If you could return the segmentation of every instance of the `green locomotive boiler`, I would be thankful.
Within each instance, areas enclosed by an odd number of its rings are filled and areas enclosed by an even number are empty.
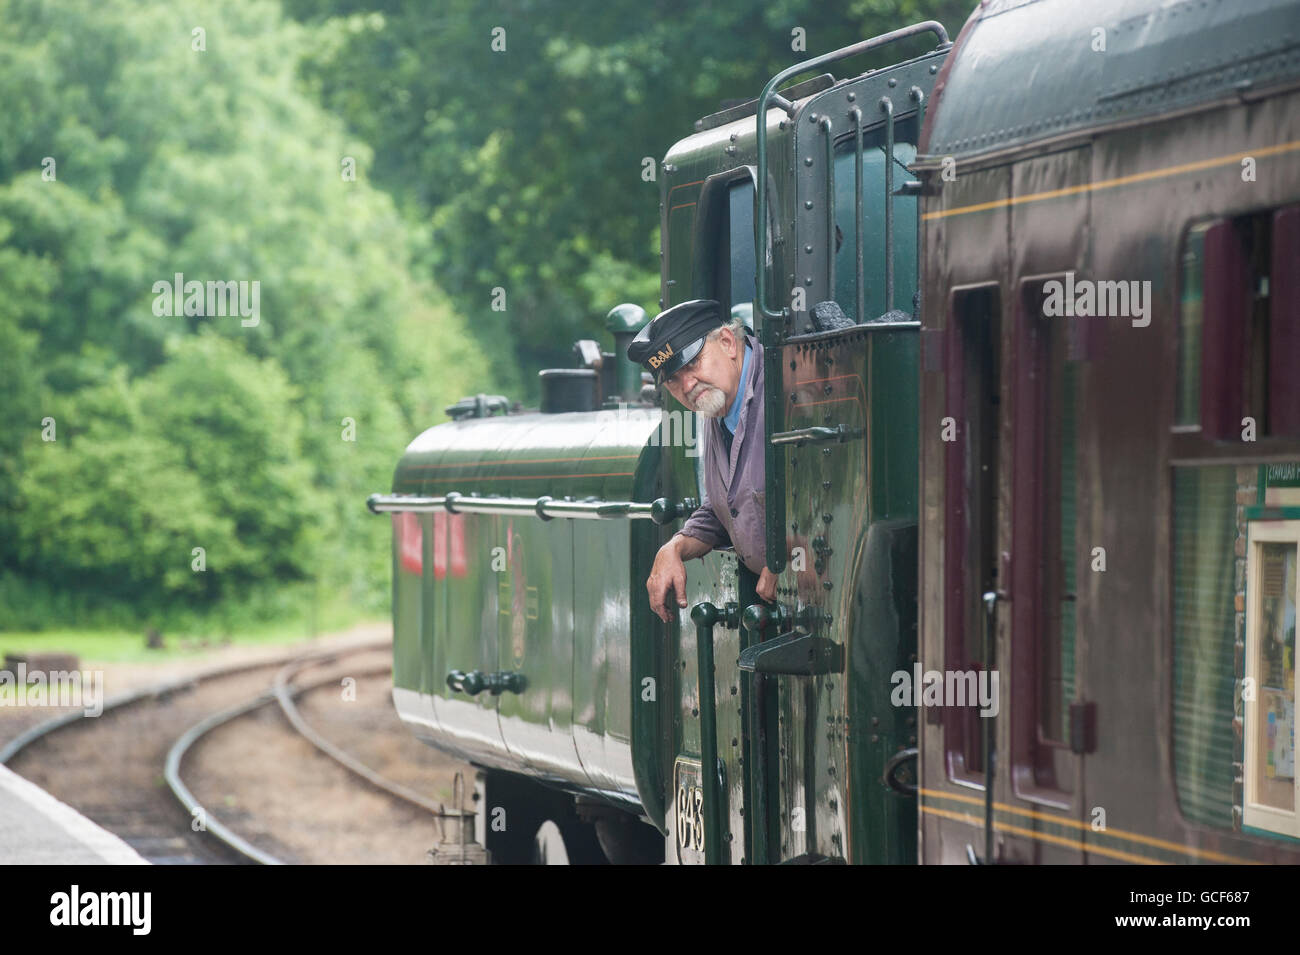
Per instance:
[[[916,708],[893,701],[897,673],[912,673],[917,641],[918,196],[910,173],[926,105],[950,44],[941,25],[928,21],[806,61],[773,77],[757,99],[697,120],[695,132],[670,148],[661,165],[662,307],[697,298],[715,298],[734,315],[746,315],[765,349],[766,487],[767,566],[780,574],[775,605],[756,600],[753,575],[727,551],[688,564],[688,612],[669,625],[650,612],[644,584],[656,551],[701,500],[702,431],[672,398],[645,385],[623,349],[647,316],[631,305],[610,312],[613,352],[579,342],[582,367],[544,371],[540,411],[512,413],[504,399],[479,395],[451,408],[453,419],[413,440],[397,467],[391,493],[371,496],[370,508],[394,519],[394,703],[419,738],[478,767],[476,838],[496,861],[529,861],[542,827],[557,826],[570,861],[736,864],[916,862]],[[851,57],[929,34],[931,53],[845,79],[826,71]]]

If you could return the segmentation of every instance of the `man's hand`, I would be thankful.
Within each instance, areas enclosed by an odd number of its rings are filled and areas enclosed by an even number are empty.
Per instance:
[[[767,602],[772,602],[775,598],[778,579],[777,575],[773,573],[765,566],[760,574],[758,582],[756,586],[756,593],[758,597]]]
[[[675,594],[679,608],[685,608],[686,578],[685,565],[677,553],[674,539],[658,550],[647,584],[650,607],[653,612],[666,622],[671,622],[673,615],[665,605],[670,593]]]
[[[678,533],[658,551],[646,585],[651,609],[654,613],[666,622],[672,622],[675,612],[666,605],[670,594],[674,595],[679,608],[686,608],[686,574],[684,561],[701,556],[712,548],[698,539]]]

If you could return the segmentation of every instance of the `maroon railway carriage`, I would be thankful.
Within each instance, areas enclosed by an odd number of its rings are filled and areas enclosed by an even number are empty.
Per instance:
[[[921,742],[921,859],[925,862],[1300,862],[1294,739],[1296,603],[1300,545],[1300,8],[1293,0],[1150,2],[986,2],[968,21],[941,72],[921,140],[923,275],[921,662],[926,671],[997,670],[1001,702],[995,717],[968,706],[926,707]]]

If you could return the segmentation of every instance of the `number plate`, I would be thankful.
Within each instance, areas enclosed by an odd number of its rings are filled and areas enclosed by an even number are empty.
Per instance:
[[[675,793],[674,829],[679,863],[688,864],[702,864],[704,860],[704,820],[701,761],[679,757],[674,765]]]

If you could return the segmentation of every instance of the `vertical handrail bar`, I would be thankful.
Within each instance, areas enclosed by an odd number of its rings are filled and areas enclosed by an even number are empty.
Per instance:
[[[922,271],[922,264],[920,260],[921,251],[924,247],[922,240],[923,230],[923,205],[920,194],[915,198],[916,206],[916,225],[917,273],[918,281]],[[910,95],[916,103],[916,120],[918,129],[923,128],[925,116],[925,93],[920,87],[913,85],[910,90]],[[913,316],[919,320],[919,298],[913,301]]]
[[[705,827],[705,865],[725,865],[722,832],[723,825],[720,768],[717,750],[716,694],[713,642],[715,624],[726,621],[726,614],[710,602],[701,602],[691,609],[691,618],[696,626],[699,693],[703,803]]]
[[[891,311],[894,306],[894,274],[893,187],[894,147],[895,138],[894,121],[895,116],[892,101],[888,96],[880,98],[880,107],[886,113],[885,204],[885,269],[886,289],[885,312]]]
[[[826,173],[827,258],[827,298],[833,300],[835,296],[836,249],[835,244],[835,191],[833,125],[829,117],[823,115],[818,122],[825,135]]]
[[[784,319],[786,310],[775,312],[768,306],[766,272],[765,267],[769,252],[767,238],[768,201],[767,196],[767,142],[766,138],[767,112],[774,99],[791,117],[795,111],[794,106],[776,93],[777,87],[792,77],[865,52],[928,32],[936,35],[939,40],[939,50],[951,46],[946,30],[939,21],[928,20],[899,29],[790,66],[774,75],[764,87],[757,102],[756,117],[757,185],[756,192],[755,247],[758,266],[758,284],[757,293],[759,313],[765,319]]]
[[[994,864],[994,818],[993,811],[995,771],[995,752],[994,717],[980,714],[984,722],[985,776],[984,865]],[[984,666],[986,674],[990,673],[995,665],[996,603],[999,596],[995,590],[982,595],[985,605],[985,627]],[[984,680],[992,680],[987,674]]]
[[[864,259],[864,207],[863,184],[863,126],[861,109],[855,106],[849,111],[855,125],[855,215],[856,285],[856,305],[855,320],[856,324],[863,324],[865,320]]]
[[[751,865],[767,865],[770,861],[767,789],[768,776],[767,757],[767,731],[766,722],[768,679],[767,673],[755,672],[752,677],[751,705],[751,732],[753,739],[750,755],[751,792],[753,796],[753,810],[752,830],[753,848]]]

